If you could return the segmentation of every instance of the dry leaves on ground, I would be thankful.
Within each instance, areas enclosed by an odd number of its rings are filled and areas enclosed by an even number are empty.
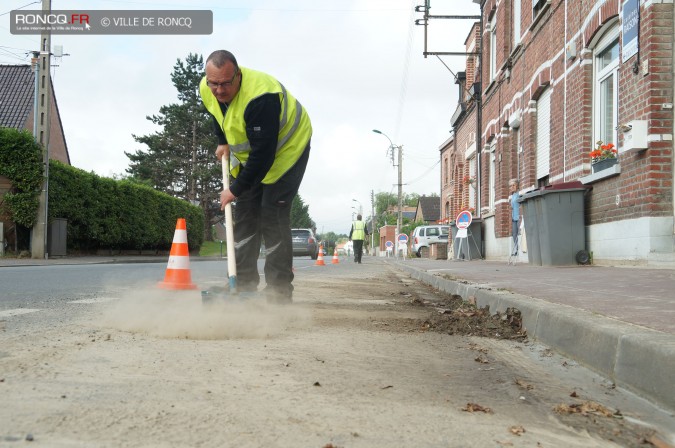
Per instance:
[[[530,390],[534,389],[534,386],[531,384],[527,383],[524,381],[520,379],[516,378],[515,380],[515,384],[519,386],[521,388],[526,390]]]
[[[608,408],[598,403],[591,401],[584,401],[586,402],[575,404],[560,404],[554,407],[554,412],[561,414],[573,414],[578,413],[583,415],[587,415],[591,414],[596,415],[602,415],[606,417],[621,417],[621,414],[618,410],[614,412]]]
[[[519,436],[526,432],[525,428],[522,426],[518,425],[514,425],[509,428],[509,431],[513,434]]]
[[[494,412],[488,407],[484,407],[478,404],[469,402],[464,408],[461,408],[462,411],[474,413],[472,412],[481,412],[491,414]]]

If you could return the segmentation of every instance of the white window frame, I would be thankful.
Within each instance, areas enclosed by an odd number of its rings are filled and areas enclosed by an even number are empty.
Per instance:
[[[496,143],[494,140],[490,145],[488,157],[489,157],[488,170],[488,182],[489,188],[488,207],[490,211],[495,211],[496,185],[496,156],[495,151],[496,147]]]
[[[532,12],[533,22],[536,22],[537,20],[546,8],[548,6],[550,6],[551,0],[532,0]]]
[[[616,21],[602,36],[594,47],[593,52],[593,72],[594,76],[593,83],[593,130],[594,142],[602,140],[605,143],[613,143],[618,147],[618,134],[617,130],[618,120],[618,81],[620,61],[620,56],[618,50],[616,58],[608,66],[601,68],[599,62],[600,55],[614,45],[619,46],[619,39],[620,27]],[[603,86],[607,82],[611,82],[612,92],[612,97],[611,102],[612,108],[609,126],[606,125],[607,112],[604,107]]]
[[[469,195],[469,207],[474,208],[475,210],[476,202],[476,187],[477,181],[472,185],[468,185]],[[477,180],[476,167],[476,159],[475,155],[469,159],[469,176]]]
[[[521,4],[522,0],[512,0],[513,2],[513,37],[513,48],[515,49],[521,42]]]
[[[536,178],[540,179],[550,175],[550,134],[551,112],[551,97],[553,90],[549,85],[537,100],[537,118],[536,173]]]
[[[490,56],[489,73],[491,82],[496,79],[497,69],[497,36],[496,32],[497,24],[497,15],[495,12],[490,20]]]

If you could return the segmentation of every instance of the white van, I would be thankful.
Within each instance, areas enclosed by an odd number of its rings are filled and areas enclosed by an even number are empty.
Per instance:
[[[415,228],[412,234],[411,240],[412,250],[418,257],[421,257],[421,249],[428,246],[433,243],[442,242],[447,243],[450,230],[450,227],[446,225],[431,225],[427,226],[420,226]]]

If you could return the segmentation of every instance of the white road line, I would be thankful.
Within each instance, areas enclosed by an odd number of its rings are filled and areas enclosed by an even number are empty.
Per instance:
[[[3,317],[10,317],[25,314],[41,311],[40,309],[12,309],[8,310],[0,311],[0,318]]]
[[[100,298],[83,299],[71,301],[70,301],[66,303],[75,304],[86,304],[103,303],[116,300],[120,300],[119,298],[115,297],[98,297]]]

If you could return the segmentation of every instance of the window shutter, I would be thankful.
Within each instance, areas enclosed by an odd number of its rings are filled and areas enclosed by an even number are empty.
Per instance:
[[[552,88],[548,88],[537,101],[537,130],[536,175],[537,179],[547,176],[550,170],[550,122],[551,116],[550,109]]]

